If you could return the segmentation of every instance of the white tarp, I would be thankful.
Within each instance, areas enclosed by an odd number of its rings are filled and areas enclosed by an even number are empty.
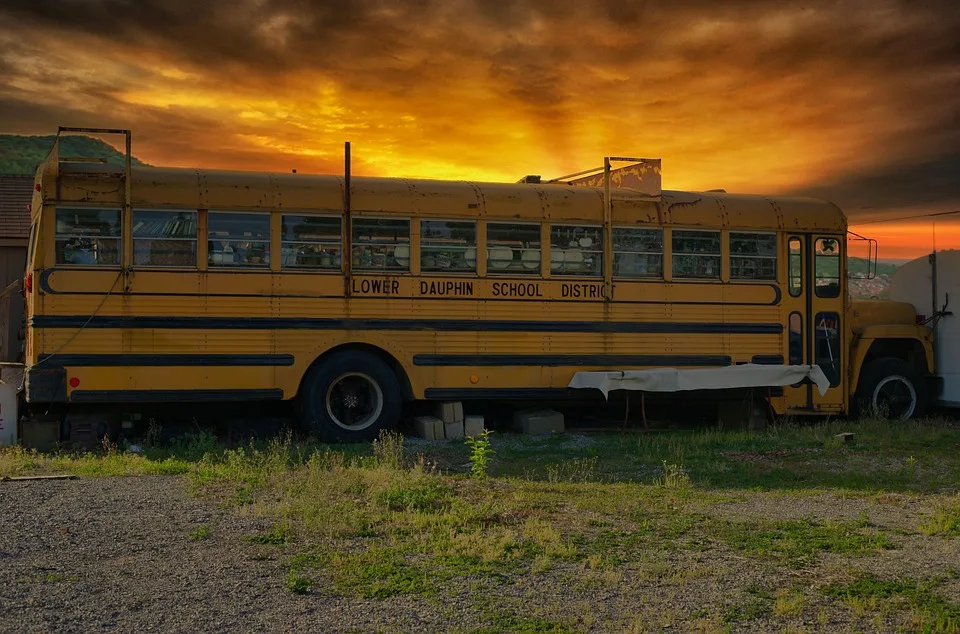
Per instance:
[[[693,390],[744,388],[794,385],[808,378],[816,384],[822,396],[829,387],[829,381],[818,365],[776,365],[744,364],[717,368],[693,368],[689,369],[661,368],[644,370],[604,371],[582,371],[575,374],[567,387],[574,388],[597,388],[607,397],[609,392],[615,390],[631,390],[651,392],[673,392]]]

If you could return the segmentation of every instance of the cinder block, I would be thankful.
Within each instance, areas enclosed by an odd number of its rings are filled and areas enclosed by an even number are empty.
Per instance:
[[[438,403],[436,410],[436,417],[442,420],[445,424],[450,423],[463,423],[464,419],[462,403],[460,402],[447,402],[445,403]]]
[[[467,415],[464,420],[464,432],[467,437],[475,437],[480,435],[484,430],[484,417],[477,415]]]
[[[464,439],[464,422],[460,422],[444,423],[444,434],[446,439]]]
[[[414,419],[416,434],[421,437],[428,440],[439,440],[444,438],[444,426],[441,420],[432,416],[421,416]]]
[[[515,420],[518,424],[519,429],[522,433],[532,435],[545,435],[553,433],[563,433],[565,430],[563,414],[554,410],[547,409],[543,410],[529,410],[518,413]]]

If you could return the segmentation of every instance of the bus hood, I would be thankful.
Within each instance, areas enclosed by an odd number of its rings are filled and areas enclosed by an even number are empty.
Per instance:
[[[851,303],[849,324],[854,333],[862,332],[865,327],[876,325],[916,325],[917,314],[913,305],[909,303],[886,300],[868,299],[853,299]]]

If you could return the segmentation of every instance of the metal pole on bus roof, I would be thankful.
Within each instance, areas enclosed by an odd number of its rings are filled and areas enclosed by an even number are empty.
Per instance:
[[[344,263],[345,296],[349,297],[351,293],[352,259],[352,233],[351,210],[351,146],[349,141],[346,141],[344,150],[345,164],[344,172],[345,176],[344,185],[344,247],[341,254],[341,258]]]
[[[613,269],[612,254],[612,209],[610,176],[611,170],[611,161],[610,157],[605,157],[603,169],[604,179],[604,211],[603,234],[603,259],[602,257],[604,288],[604,298],[608,301],[612,301],[612,273]]]

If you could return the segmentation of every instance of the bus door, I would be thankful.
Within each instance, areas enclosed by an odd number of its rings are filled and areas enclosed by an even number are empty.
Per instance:
[[[792,365],[805,364],[818,364],[830,381],[830,387],[823,397],[812,383],[784,388],[788,408],[828,412],[844,412],[846,381],[844,369],[847,363],[844,336],[844,278],[843,254],[844,242],[839,236],[811,234],[787,234],[787,294],[784,298],[787,363]]]

